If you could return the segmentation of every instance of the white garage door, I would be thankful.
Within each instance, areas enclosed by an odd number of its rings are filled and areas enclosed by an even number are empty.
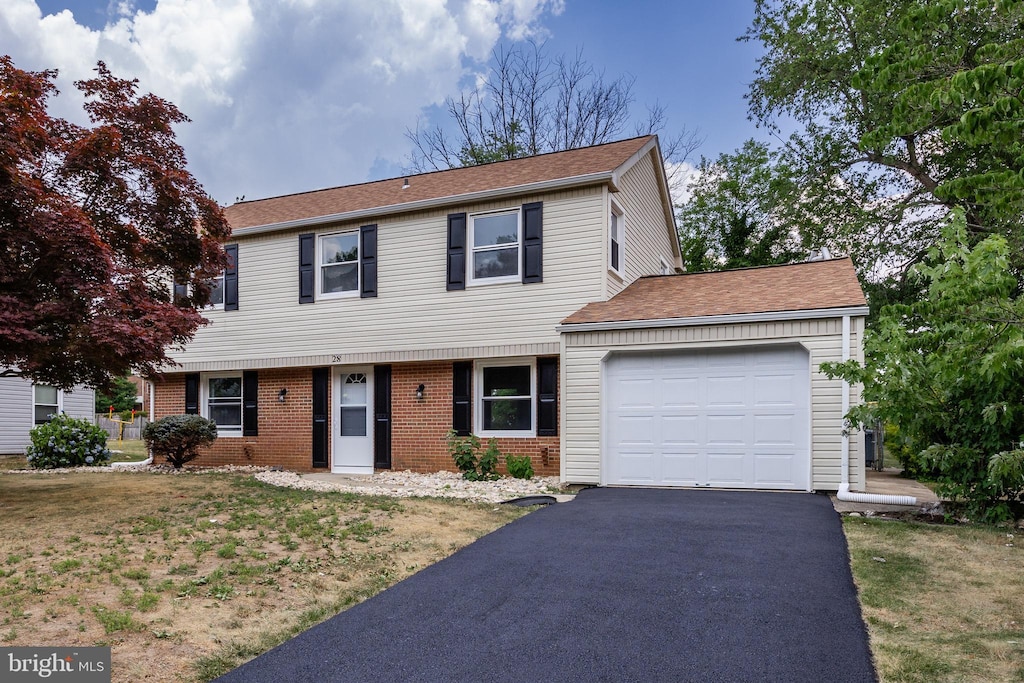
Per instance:
[[[603,483],[619,485],[682,486],[807,490],[809,486],[809,371],[807,351],[797,346],[720,351],[643,353],[611,356],[604,368],[604,397],[605,413]]]

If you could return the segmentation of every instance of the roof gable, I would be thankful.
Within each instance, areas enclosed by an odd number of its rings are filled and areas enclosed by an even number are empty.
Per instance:
[[[608,301],[590,303],[564,320],[563,324],[577,324],[656,320],[814,310],[865,306],[866,302],[851,259],[845,258],[775,266],[639,278]]]
[[[224,213],[235,232],[257,232],[257,228],[310,221],[323,217],[340,220],[352,216],[409,211],[450,200],[453,204],[461,198],[553,183],[558,184],[613,182],[623,167],[635,163],[637,155],[657,145],[655,136],[643,136],[613,143],[476,166],[460,168],[238,203],[226,208]]]

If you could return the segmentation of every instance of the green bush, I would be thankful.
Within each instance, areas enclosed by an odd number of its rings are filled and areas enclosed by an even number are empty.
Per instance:
[[[193,460],[199,455],[199,448],[213,443],[217,437],[217,428],[215,422],[197,415],[177,415],[165,417],[150,423],[144,428],[142,436],[155,458],[162,457],[176,469],[180,469],[184,464]]]
[[[478,454],[481,445],[478,437],[471,434],[464,437],[459,436],[455,430],[449,430],[446,436],[447,447],[456,465],[465,479],[472,481],[487,481],[499,478],[496,470],[500,454],[495,438],[490,440],[487,448],[482,454]]]
[[[517,456],[509,454],[505,458],[506,466],[509,476],[520,479],[531,479],[534,475],[531,459],[527,456]]]
[[[51,421],[33,428],[30,433],[31,443],[27,450],[27,461],[32,468],[47,469],[69,467],[102,465],[110,459],[110,452],[106,449],[107,432],[87,420],[72,418],[64,414],[58,414]]]

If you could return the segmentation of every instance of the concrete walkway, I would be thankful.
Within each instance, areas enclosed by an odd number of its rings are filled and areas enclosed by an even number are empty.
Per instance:
[[[901,468],[887,468],[882,471],[866,470],[866,493],[873,494],[914,496],[917,500],[917,505],[911,506],[842,501],[837,500],[835,496],[831,496],[836,511],[843,513],[857,512],[861,513],[876,512],[903,512],[934,508],[941,500],[930,488],[914,480],[901,477]]]

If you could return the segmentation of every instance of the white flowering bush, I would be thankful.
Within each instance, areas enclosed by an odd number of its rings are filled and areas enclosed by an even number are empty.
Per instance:
[[[27,450],[27,461],[31,467],[41,469],[103,465],[110,459],[110,453],[106,447],[107,434],[105,430],[83,419],[72,418],[64,414],[54,415],[50,422],[36,427],[30,431],[31,444]]]

